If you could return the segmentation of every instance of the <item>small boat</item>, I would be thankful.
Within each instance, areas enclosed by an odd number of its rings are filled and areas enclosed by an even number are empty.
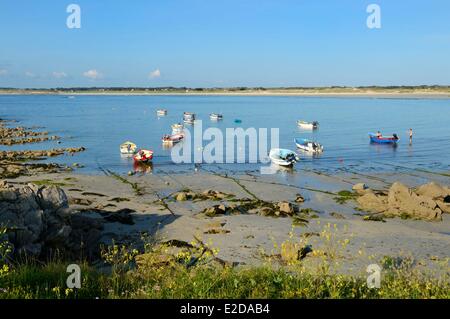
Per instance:
[[[384,144],[395,144],[400,140],[396,133],[391,136],[378,136],[378,135],[373,133],[369,133],[369,136],[371,143]]]
[[[166,135],[163,136],[162,141],[163,143],[168,144],[173,144],[177,143],[183,139],[185,134],[179,133],[178,134]]]
[[[234,122],[235,123],[240,124],[238,123],[242,123],[242,120],[238,119],[235,119]]]
[[[157,112],[157,116],[166,116],[167,114],[167,110],[165,109],[158,109]]]
[[[128,154],[130,155],[135,153],[137,148],[136,144],[132,143],[134,142],[126,141],[120,145],[120,153],[123,154]]]
[[[154,151],[142,149],[144,150],[139,150],[133,157],[134,161],[137,162],[142,163],[146,163],[150,162],[153,158],[153,152]]]
[[[306,129],[313,130],[318,128],[319,124],[317,121],[309,122],[304,121],[300,120],[298,120],[297,123],[298,126],[304,129]]]
[[[211,113],[210,115],[210,119],[214,121],[222,120],[223,119],[223,115],[221,114],[215,113]]]
[[[269,154],[270,160],[271,158],[272,163],[282,166],[291,166],[299,160],[295,152],[287,149],[281,149],[275,148],[270,150]]]
[[[308,139],[299,138],[295,138],[294,140],[297,147],[298,148],[304,151],[316,154],[324,152],[323,151],[323,146],[320,144],[316,142],[312,141]]]
[[[175,124],[173,124],[171,125],[172,131],[180,131],[180,132],[182,131],[184,127],[183,128],[183,124],[177,123]]]
[[[187,118],[183,120],[184,123],[189,125],[193,125],[195,123],[195,119],[189,118]]]
[[[196,116],[195,117],[195,113],[188,112],[184,112],[183,115],[183,119],[191,119],[195,120]]]

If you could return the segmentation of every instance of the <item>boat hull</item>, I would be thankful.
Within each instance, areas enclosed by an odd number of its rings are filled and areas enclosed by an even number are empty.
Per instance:
[[[272,149],[269,154],[269,157],[272,163],[281,166],[288,167],[293,166],[295,162],[296,164],[295,156],[295,152],[289,150],[281,149]],[[281,156],[279,155],[283,153],[286,154],[290,154],[292,159],[288,159]]]
[[[370,141],[371,143],[382,144],[394,144],[398,143],[399,139],[400,138],[390,137],[378,137],[374,134],[369,134]]]

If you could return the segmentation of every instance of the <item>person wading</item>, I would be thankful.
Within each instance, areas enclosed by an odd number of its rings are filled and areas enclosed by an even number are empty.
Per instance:
[[[410,144],[412,144],[413,135],[413,131],[411,127],[409,130],[409,136]]]

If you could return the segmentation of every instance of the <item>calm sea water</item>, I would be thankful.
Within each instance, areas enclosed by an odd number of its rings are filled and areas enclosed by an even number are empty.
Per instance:
[[[19,120],[22,126],[42,126],[52,134],[62,136],[62,145],[54,141],[28,145],[19,145],[11,147],[0,146],[0,149],[36,149],[83,146],[88,150],[73,157],[59,157],[51,161],[71,164],[76,162],[86,166],[78,172],[99,173],[99,167],[125,173],[133,169],[133,161],[119,155],[119,145],[126,140],[134,141],[138,146],[155,150],[153,172],[168,172],[191,171],[194,164],[174,164],[171,159],[170,150],[162,148],[161,135],[171,132],[170,125],[181,121],[183,111],[195,112],[198,119],[203,119],[203,128],[216,127],[224,131],[228,127],[280,128],[280,147],[295,150],[294,137],[311,138],[324,145],[325,150],[322,156],[315,158],[300,153],[302,159],[296,169],[311,169],[330,173],[345,171],[362,172],[424,169],[435,171],[448,171],[450,167],[450,99],[402,99],[356,98],[290,97],[184,96],[78,96],[71,98],[64,96],[0,96],[0,118]],[[397,147],[369,144],[368,133],[379,130],[386,135],[397,133],[401,139]],[[203,164],[204,169],[234,172],[239,171],[259,171],[260,164]],[[295,123],[297,119],[320,121],[320,128],[313,132],[300,130]],[[212,112],[223,113],[224,120],[216,123],[210,121],[208,115]],[[155,110],[159,108],[165,108],[169,111],[166,117],[158,118]],[[410,127],[415,131],[413,144],[409,145],[408,131]],[[234,119],[240,119],[243,123],[235,124]]]

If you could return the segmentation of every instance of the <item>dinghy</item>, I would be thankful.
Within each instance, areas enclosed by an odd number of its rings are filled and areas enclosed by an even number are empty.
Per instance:
[[[120,153],[123,154],[131,155],[135,153],[137,148],[136,144],[132,143],[134,142],[126,141],[120,145]]]
[[[195,123],[195,119],[189,118],[185,119],[183,121],[185,124],[192,125]]]
[[[153,152],[154,151],[142,149],[144,150],[139,150],[133,157],[133,158],[135,162],[144,163],[149,163],[153,158]]]
[[[322,153],[323,151],[323,146],[320,144],[316,142],[312,141],[308,139],[299,138],[295,138],[294,140],[296,144],[297,148],[304,151],[315,154]]]
[[[319,125],[320,124],[316,121],[312,122],[308,122],[300,120],[299,121],[298,119],[297,124],[300,128],[311,130],[317,129]]]
[[[157,116],[166,116],[167,114],[167,110],[165,109],[158,109],[157,112]]]
[[[162,141],[165,144],[173,144],[177,143],[183,139],[184,138],[184,134],[180,133],[179,134],[165,135],[163,136]]]
[[[299,160],[295,152],[287,149],[281,149],[275,148],[270,150],[269,154],[270,160],[271,158],[272,163],[282,166],[291,166]]]
[[[210,119],[213,121],[218,121],[223,119],[223,115],[222,114],[212,113],[210,115]]]
[[[391,136],[378,136],[378,135],[373,133],[369,133],[370,142],[372,143],[383,144],[395,144],[400,140],[396,133]]]
[[[182,132],[183,130],[183,125],[179,123],[175,123],[177,124],[173,124],[171,125],[172,131],[173,133],[171,134],[175,134],[175,132]]]

